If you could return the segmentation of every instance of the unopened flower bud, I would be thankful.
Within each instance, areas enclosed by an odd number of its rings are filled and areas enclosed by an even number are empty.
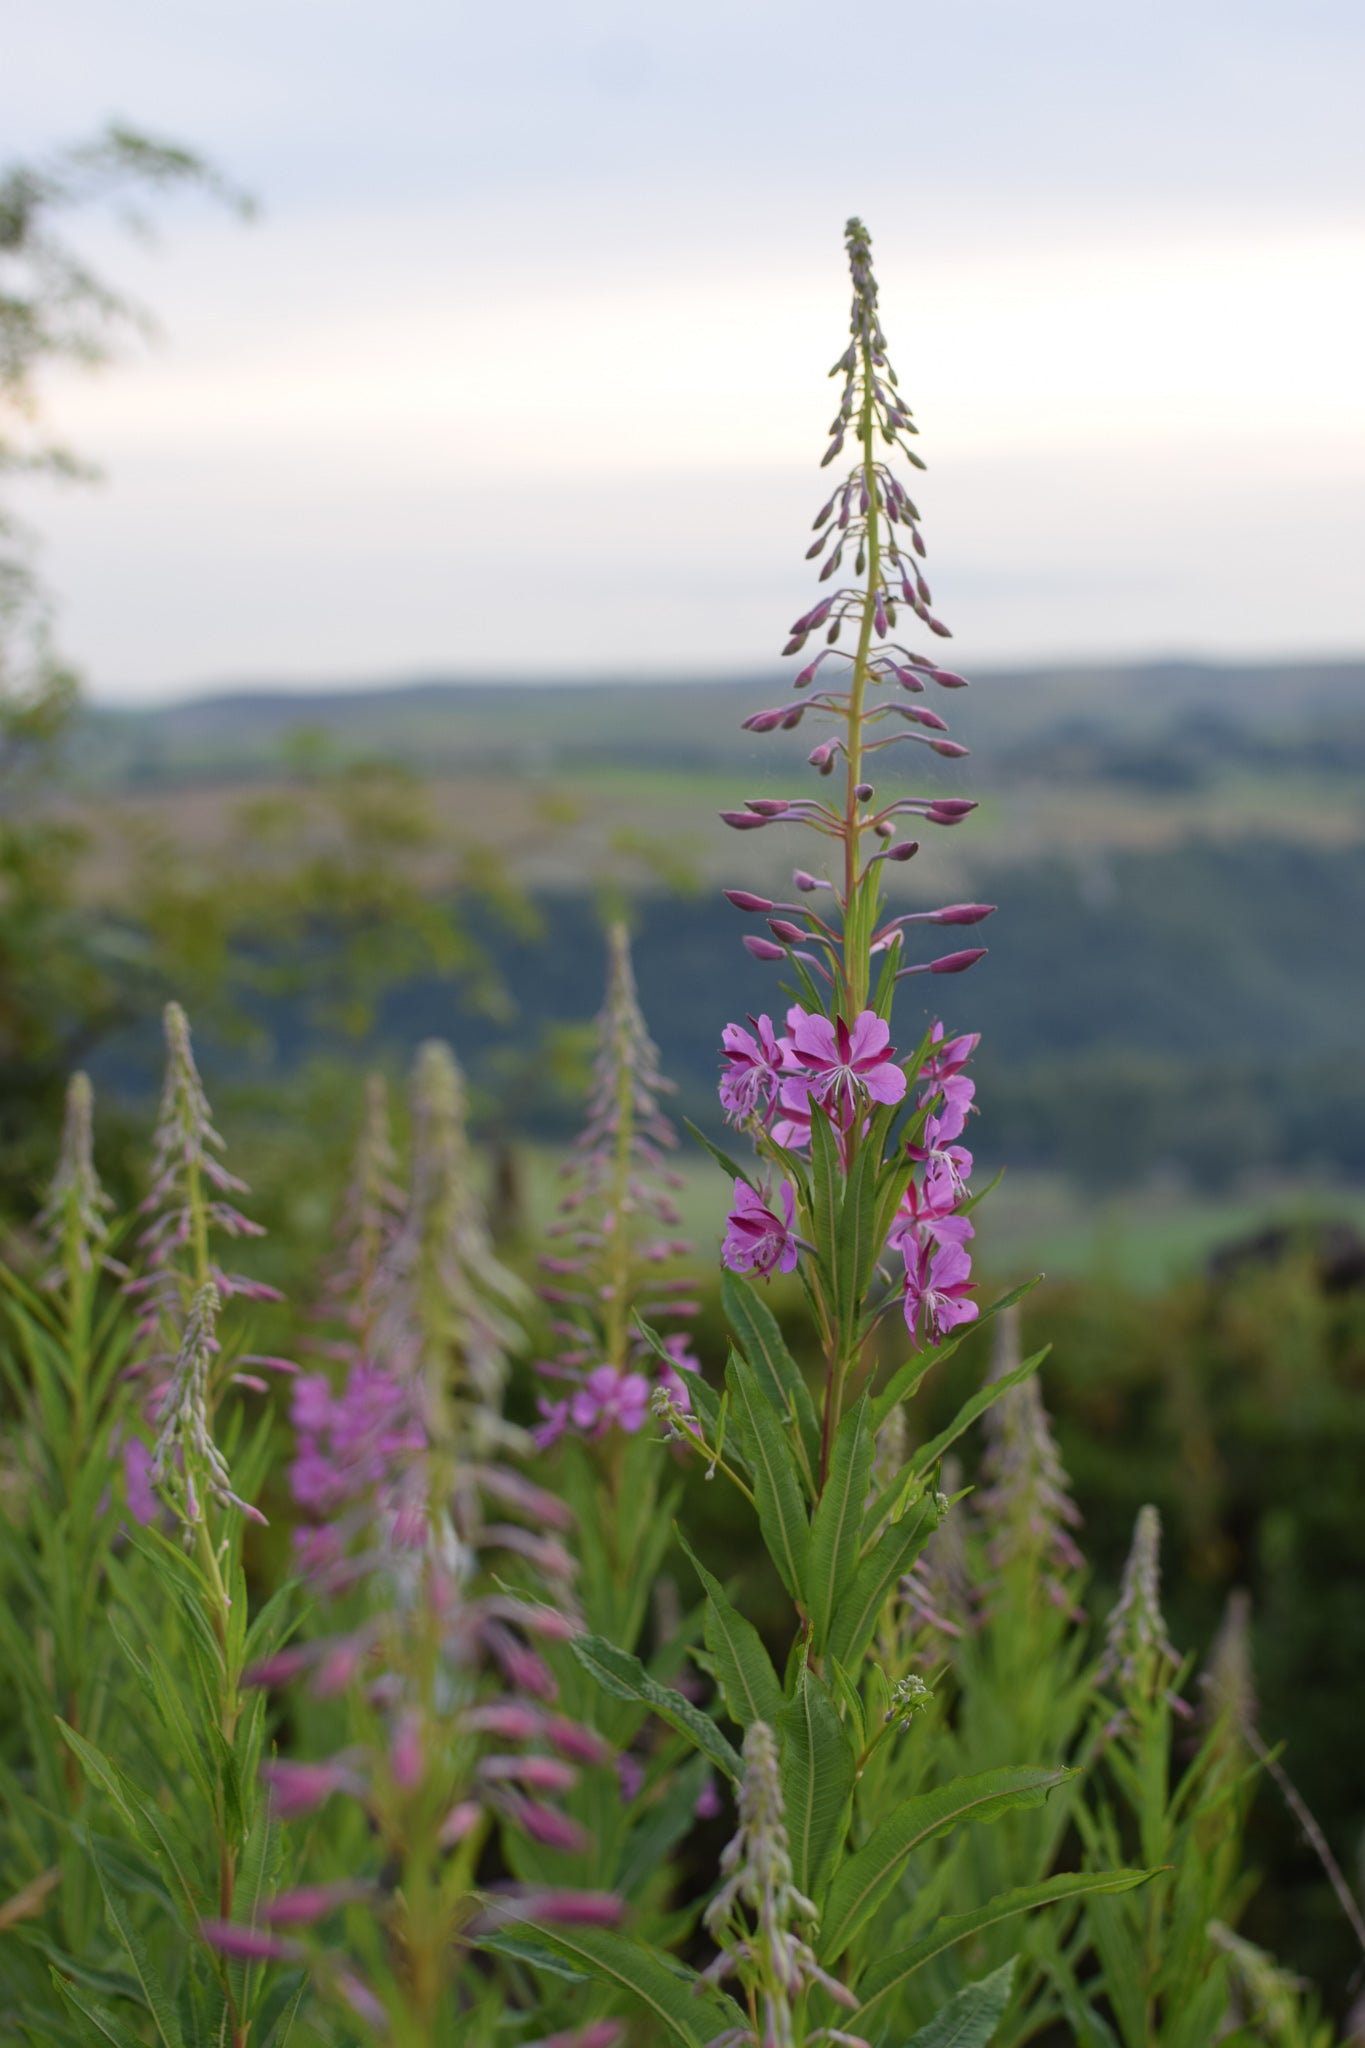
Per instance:
[[[820,888],[830,886],[826,882],[802,869],[795,869],[793,873],[793,882],[795,887],[804,893],[809,893]]]
[[[810,935],[800,927],[786,919],[769,919],[769,928],[779,940],[791,945],[806,943]]]
[[[741,831],[760,829],[769,822],[767,818],[748,812],[723,811],[719,815],[722,821],[734,829]]]
[[[970,750],[965,744],[949,739],[938,739],[927,742],[934,752],[944,758],[963,758],[969,755]]]
[[[808,763],[824,773],[828,772],[831,766],[835,750],[834,742],[826,740],[813,748],[808,756]]]
[[[746,799],[746,810],[766,819],[783,815],[790,807],[789,800],[765,799]]]
[[[723,894],[732,905],[744,912],[765,914],[773,910],[775,906],[771,900],[743,890],[735,889],[724,889]]]
[[[867,802],[871,800],[874,794],[873,785],[866,783],[861,783],[855,786],[854,796],[858,802]]]
[[[742,730],[764,733],[777,729],[784,721],[785,713],[783,706],[753,714],[742,722]]]
[[[997,906],[982,904],[963,903],[945,906],[929,915],[928,921],[938,924],[961,925],[970,925],[981,921],[992,913]]]
[[[931,822],[949,825],[957,823],[978,807],[975,800],[943,798],[933,800],[925,815]]]
[[[882,857],[888,860],[904,862],[914,857],[919,849],[919,841],[907,840],[898,842],[886,848]]]
[[[936,974],[945,974],[962,972],[969,968],[987,952],[986,948],[966,949],[929,962],[929,972]]]
[[[764,961],[781,961],[786,957],[784,948],[770,941],[751,935],[744,935],[743,944],[754,958]]]

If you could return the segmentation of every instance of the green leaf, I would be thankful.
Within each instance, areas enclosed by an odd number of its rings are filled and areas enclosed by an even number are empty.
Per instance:
[[[837,1142],[830,1117],[820,1104],[812,1098],[809,1105],[811,1111],[812,1225],[818,1263],[833,1284],[837,1284],[837,1241],[841,1210],[842,1171]]]
[[[184,2048],[184,2041],[177,2015],[169,1993],[155,1969],[145,1945],[130,1919],[123,1901],[110,1883],[102,1860],[92,1843],[90,1853],[94,1862],[109,1917],[127,1953],[162,2042],[165,2048]]]
[[[756,1192],[760,1191],[752,1173],[747,1171],[725,1152],[711,1141],[690,1119],[682,1118],[683,1123],[690,1134],[713,1158],[731,1179],[740,1180]]]
[[[91,1782],[107,1793],[133,1833],[135,1840],[156,1866],[170,1873],[178,1886],[183,1904],[191,1918],[197,1919],[207,1907],[199,1898],[185,1871],[194,1867],[191,1849],[174,1820],[154,1801],[147,1798],[124,1773],[58,1718],[60,1733],[76,1754]]]
[[[959,1327],[956,1335],[930,1352],[909,1359],[890,1379],[873,1404],[873,1430],[879,1429],[892,1408],[911,1393],[931,1368],[949,1359],[966,1339],[980,1330],[995,1316],[1021,1299],[1040,1283],[1038,1275],[1019,1285],[988,1307],[973,1322]]]
[[[706,1645],[713,1659],[731,1718],[745,1729],[757,1718],[773,1725],[784,1703],[782,1689],[764,1644],[754,1626],[733,1607],[719,1581],[701,1563],[680,1530],[677,1538],[702,1582],[708,1598],[704,1630]]]
[[[1011,1809],[1040,1805],[1050,1790],[1077,1774],[1065,1768],[1007,1767],[960,1779],[905,1801],[875,1828],[865,1845],[844,1863],[830,1890],[823,1915],[821,1958],[827,1964],[835,1960],[892,1890],[911,1855],[924,1844],[962,1824],[994,1820]]]
[[[876,1236],[877,1197],[880,1151],[870,1137],[864,1142],[845,1185],[838,1223],[834,1259],[835,1298],[840,1321],[847,1330],[853,1328],[886,1235]]]
[[[598,1981],[627,1992],[651,2013],[672,2040],[684,2044],[684,2048],[703,2048],[721,2031],[743,2023],[744,2015],[730,1998],[707,1987],[699,1993],[700,1977],[676,1962],[666,1964],[657,1954],[617,1934],[590,1927],[560,1928],[530,1919],[523,1924],[553,1954],[585,1970]]]
[[[810,1559],[806,1582],[816,1652],[824,1653],[834,1617],[851,1588],[858,1567],[863,1509],[869,1486],[873,1447],[868,1396],[863,1395],[840,1423],[833,1446],[828,1478],[814,1515],[811,1530]]]
[[[818,1902],[831,1861],[843,1836],[846,1812],[854,1781],[856,1759],[834,1704],[819,1679],[803,1666],[794,1699],[778,1716],[777,1727],[780,1739],[780,1775],[794,1877],[797,1888]]]
[[[1008,2004],[1012,1991],[1017,1958],[1012,1959],[986,1977],[964,1987],[925,2025],[914,2034],[906,2048],[986,2048]]]
[[[807,1383],[785,1343],[775,1317],[750,1283],[727,1271],[721,1275],[722,1304],[728,1325],[738,1348],[753,1369],[759,1385],[784,1423],[796,1427],[804,1455],[799,1460],[807,1483],[811,1482],[819,1460],[820,1425]]]
[[[913,1470],[921,1475],[931,1470],[947,1450],[971,1425],[979,1416],[995,1404],[1003,1395],[1033,1374],[1051,1349],[1050,1344],[1034,1354],[1011,1372],[988,1382],[964,1403],[951,1423],[928,1443],[914,1452],[910,1461]]]
[[[62,2002],[81,2014],[93,2026],[101,2040],[108,2042],[112,2048],[142,2048],[141,2042],[114,2014],[53,1967],[50,1974]]]
[[[897,1581],[923,1549],[938,1524],[932,1503],[922,1499],[897,1522],[885,1530],[857,1571],[851,1588],[834,1613],[829,1642],[833,1654],[851,1670],[858,1666],[876,1628],[881,1612]]]
[[[571,1647],[578,1660],[604,1691],[615,1697],[648,1705],[737,1783],[742,1778],[743,1768],[740,1757],[709,1717],[679,1693],[656,1682],[637,1658],[598,1636],[588,1635],[572,1638]]]
[[[800,1481],[792,1448],[772,1407],[761,1393],[755,1372],[737,1353],[732,1352],[727,1369],[727,1379],[753,1480],[756,1505],[764,1541],[783,1582],[795,1600],[803,1601],[809,1550],[809,1530]]]
[[[942,1920],[919,1941],[872,1966],[858,1987],[862,2002],[847,2024],[850,2031],[868,2031],[868,2022],[885,2020],[893,1999],[910,1977],[962,1940],[1019,1914],[1094,1893],[1126,1891],[1147,1882],[1154,1872],[1122,1869],[1105,1873],[1063,1873],[1035,1886],[1010,1891],[969,1913]]]

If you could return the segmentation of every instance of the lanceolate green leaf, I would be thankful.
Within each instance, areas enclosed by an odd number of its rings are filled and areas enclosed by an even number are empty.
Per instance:
[[[778,1715],[777,1727],[780,1739],[780,1775],[796,1887],[817,1901],[846,1823],[846,1813],[857,1763],[838,1713],[819,1679],[803,1667],[798,1680],[795,1699]]]
[[[870,1402],[865,1394],[843,1419],[835,1436],[828,1478],[812,1522],[807,1592],[816,1650],[822,1654],[827,1645],[833,1618],[850,1591],[858,1568],[863,1509],[868,1490],[873,1448],[869,1417]]]
[[[574,1638],[571,1646],[580,1663],[606,1692],[618,1698],[646,1703],[731,1778],[738,1783],[743,1769],[740,1757],[708,1716],[681,1695],[655,1681],[636,1657],[597,1636],[589,1635]]]
[[[925,2025],[914,2034],[906,2048],[986,2048],[1009,2002],[1017,1958],[1012,1959],[985,1978],[964,1987]]]
[[[1141,1870],[1121,1869],[1103,1873],[1065,1873],[1032,1887],[1013,1890],[968,1913],[942,1920],[916,1943],[873,1965],[857,1987],[861,2002],[856,2013],[845,2023],[850,2031],[868,2033],[874,2023],[883,2023],[894,2014],[898,1995],[911,1977],[963,1939],[1021,1913],[1095,1893],[1126,1891],[1146,1882],[1154,1873]]]
[[[753,1175],[709,1139],[690,1119],[683,1118],[684,1125],[691,1135],[713,1158],[730,1177],[741,1181],[757,1192],[758,1188]]]
[[[665,1964],[656,1953],[608,1931],[586,1927],[576,1928],[552,1927],[533,1919],[523,1926],[554,1955],[581,1968],[598,1981],[625,1992],[646,2008],[669,2039],[690,2048],[704,2048],[718,2033],[743,2023],[744,2015],[728,1996],[709,1987],[698,1992],[699,1978],[679,1963]]]
[[[158,1974],[115,1886],[110,1883],[102,1862],[92,1843],[91,1851],[109,1917],[128,1955],[164,2048],[184,2048],[184,2041],[176,2011],[169,1992]]]
[[[111,2044],[111,2048],[143,2048],[138,2038],[112,2013],[98,2001],[53,1967],[51,1973],[54,1985],[63,2002],[78,2011],[96,2031],[101,2039]]]
[[[764,1540],[782,1580],[793,1598],[804,1603],[809,1544],[809,1527],[795,1458],[782,1424],[759,1388],[755,1374],[743,1359],[732,1352],[727,1371],[727,1379],[753,1480],[756,1504]]]
[[[928,1443],[914,1452],[911,1461],[913,1469],[920,1474],[930,1471],[948,1449],[971,1425],[983,1413],[991,1407],[1007,1392],[1032,1375],[1052,1348],[1048,1346],[1034,1354],[1011,1372],[987,1383],[963,1404],[951,1423]]]
[[[835,1298],[839,1316],[846,1329],[853,1328],[878,1255],[886,1238],[876,1236],[877,1188],[879,1157],[872,1141],[865,1141],[847,1179],[840,1210],[835,1249]]]
[[[722,1276],[722,1304],[728,1325],[738,1349],[751,1365],[760,1386],[785,1424],[796,1429],[805,1455],[799,1459],[809,1480],[818,1463],[820,1431],[814,1403],[804,1378],[783,1339],[776,1319],[750,1283],[727,1271]]]
[[[836,1269],[838,1229],[841,1210],[842,1171],[836,1138],[828,1114],[812,1098],[811,1113],[812,1226],[818,1264],[833,1286]]]
[[[879,1429],[892,1408],[912,1392],[928,1371],[950,1358],[963,1342],[1003,1310],[1015,1304],[1037,1286],[1040,1276],[1036,1276],[1019,1285],[985,1309],[975,1321],[959,1328],[957,1334],[928,1354],[909,1359],[892,1377],[873,1402],[873,1429]]]
[[[906,1801],[876,1827],[864,1846],[844,1864],[831,1887],[823,1915],[821,1953],[826,1964],[836,1959],[893,1888],[911,1855],[924,1844],[962,1824],[993,1820],[1013,1808],[1039,1805],[1050,1790],[1076,1774],[1064,1768],[1006,1767],[956,1781]]]
[[[937,1517],[930,1503],[921,1500],[905,1513],[901,1520],[886,1530],[858,1568],[851,1587],[833,1615],[829,1641],[832,1652],[849,1670],[857,1667],[871,1639],[883,1607],[897,1581],[923,1549],[937,1525]]]
[[[706,1645],[713,1659],[731,1718],[746,1729],[757,1718],[773,1725],[784,1703],[781,1685],[756,1628],[733,1607],[719,1581],[703,1566],[680,1531],[678,1539],[701,1579],[708,1598],[704,1630]]]

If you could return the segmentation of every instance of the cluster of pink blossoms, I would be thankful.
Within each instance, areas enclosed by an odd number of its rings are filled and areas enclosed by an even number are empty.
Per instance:
[[[749,1017],[750,1030],[732,1023],[724,1028],[720,1101],[730,1123],[763,1130],[782,1150],[802,1151],[810,1144],[812,1104],[828,1115],[845,1154],[852,1134],[862,1135],[875,1108],[901,1104],[909,1086],[885,1021],[869,1008],[850,1023],[809,1012],[799,1004],[788,1009],[786,1033],[779,1037],[769,1016]],[[913,1337],[921,1325],[936,1337],[976,1316],[967,1246],[974,1228],[962,1209],[973,1162],[961,1139],[976,1087],[963,1071],[979,1040],[977,1034],[944,1041],[942,1023],[934,1024],[933,1051],[918,1075],[923,1128],[907,1150],[922,1172],[908,1187],[887,1243],[904,1260],[904,1314]],[[735,1271],[770,1274],[795,1270],[802,1244],[794,1229],[794,1194],[787,1182],[761,1192],[739,1179],[722,1252],[724,1263]]]

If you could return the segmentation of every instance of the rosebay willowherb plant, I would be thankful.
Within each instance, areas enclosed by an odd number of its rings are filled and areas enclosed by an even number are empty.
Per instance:
[[[840,2033],[877,2044],[905,2041],[920,1977],[941,1953],[1038,1904],[1141,1882],[1139,1871],[1060,1875],[943,1922],[918,1894],[913,1863],[928,1843],[1042,1800],[1070,1774],[1019,1755],[998,1769],[896,1797],[886,1761],[914,1738],[929,1690],[908,1643],[885,1623],[899,1586],[948,1510],[937,1480],[944,1451],[991,1401],[1029,1373],[1033,1359],[970,1400],[953,1425],[901,1463],[891,1456],[900,1404],[980,1313],[970,1293],[971,1157],[961,1143],[974,1092],[964,1070],[976,1042],[931,1023],[908,1058],[892,1045],[893,999],[909,977],[960,973],[982,956],[978,948],[912,961],[906,944],[918,924],[972,926],[990,912],[979,903],[891,913],[882,906],[884,869],[911,860],[917,843],[897,836],[904,818],[951,826],[974,808],[970,800],[874,788],[901,738],[959,757],[938,714],[917,703],[929,684],[952,690],[963,679],[891,639],[906,612],[940,634],[920,568],[919,514],[882,454],[903,450],[913,428],[887,359],[865,229],[855,220],[847,231],[853,286],[851,343],[835,368],[845,381],[828,462],[851,436],[858,459],[816,519],[826,581],[850,555],[859,583],[834,590],[796,623],[786,652],[798,656],[821,628],[827,645],[797,675],[792,701],[747,721],[753,730],[789,729],[810,714],[833,728],[810,755],[821,776],[841,775],[842,800],[757,798],[725,818],[742,832],[800,823],[826,843],[828,868],[798,869],[790,904],[733,889],[731,902],[768,922],[748,950],[792,973],[784,1030],[766,1014],[725,1030],[721,1106],[753,1142],[759,1164],[746,1168],[717,1153],[736,1183],[724,1248],[724,1298],[734,1339],[722,1396],[698,1380],[686,1413],[666,1386],[654,1398],[668,1435],[689,1445],[752,1502],[759,1535],[791,1600],[795,1628],[779,1664],[704,1559],[692,1558],[705,1595],[703,1667],[715,1681],[722,1715],[745,1731],[745,1758],[686,1699],[633,1659],[589,1641],[574,1646],[612,1694],[633,1693],[714,1760],[770,1834],[778,1801],[791,1864],[781,1928],[749,1929],[727,1908],[709,1922],[721,1956],[690,1988],[700,2003],[728,1976],[723,2026],[646,1972],[647,1952],[602,1936],[616,1978],[634,1982],[674,2038],[806,2042]],[[819,1386],[809,1389],[752,1279],[794,1270],[804,1290],[824,1356]],[[983,2040],[1010,1992],[999,1971],[965,1989],[950,2024]],[[885,1316],[902,1319],[911,1358],[877,1387],[867,1340]],[[776,1792],[769,1743],[751,1736],[760,1723],[776,1737]],[[753,1878],[749,1898],[763,1923],[765,1887]]]

